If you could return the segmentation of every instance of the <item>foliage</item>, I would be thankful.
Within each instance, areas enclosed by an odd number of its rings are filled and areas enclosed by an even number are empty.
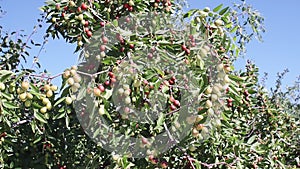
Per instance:
[[[1,144],[0,166],[6,168],[179,168],[296,168],[299,164],[299,83],[284,92],[280,90],[281,75],[274,91],[268,94],[258,82],[258,69],[253,63],[247,63],[245,71],[234,71],[233,61],[245,52],[245,45],[255,36],[261,38],[260,32],[264,31],[262,18],[259,13],[244,3],[228,7],[218,6],[213,9],[193,9],[185,13],[181,12],[185,3],[171,0],[99,1],[77,1],[57,0],[48,2],[41,8],[45,14],[44,18],[49,25],[45,37],[64,38],[67,43],[77,43],[75,51],[80,53],[80,64],[67,69],[59,75],[51,76],[44,72],[40,73],[31,68],[24,68],[19,64],[29,56],[27,49],[31,37],[19,36],[15,42],[11,37],[16,33],[1,35],[0,66],[0,132]],[[163,131],[168,133],[174,130],[173,136],[181,140],[178,144],[172,144],[166,152],[158,153],[150,148],[145,152],[146,158],[131,158],[130,154],[108,151],[94,140],[95,136],[101,135],[111,143],[118,143],[118,138],[111,139],[108,132],[97,133],[97,124],[87,133],[85,129],[98,118],[105,118],[110,128],[114,127],[127,134],[126,136],[141,139],[142,147],[151,146]],[[117,104],[115,99],[125,100],[146,113],[154,109],[146,99],[162,98],[167,102],[157,104],[161,110],[157,112],[160,118],[140,123],[132,120],[142,115],[130,116],[126,110],[132,108],[125,104]],[[91,107],[97,108],[97,113],[92,112],[85,106],[76,107],[86,102],[83,98],[93,99]],[[52,84],[51,80],[62,76],[62,85],[58,87]],[[192,95],[184,95],[186,86],[196,90]],[[165,69],[170,63],[178,66]],[[123,145],[118,145],[122,150],[128,148]],[[190,126],[186,132],[182,126]],[[121,78],[126,75],[133,78]],[[186,133],[182,139],[180,133]],[[194,104],[186,106],[189,101]],[[42,45],[31,42],[36,46]]]

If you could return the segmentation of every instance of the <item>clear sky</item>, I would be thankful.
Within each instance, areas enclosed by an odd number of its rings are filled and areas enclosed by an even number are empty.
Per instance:
[[[247,59],[254,61],[259,68],[261,73],[266,72],[270,75],[266,85],[269,87],[273,86],[276,79],[277,72],[281,72],[285,69],[288,68],[291,72],[286,76],[284,85],[292,84],[300,74],[300,53],[300,36],[299,29],[300,31],[299,11],[300,1],[298,0],[273,1],[249,0],[248,3],[253,5],[253,7],[260,11],[265,18],[265,25],[267,32],[263,35],[264,41],[262,44],[256,41],[251,42],[247,47],[247,54],[244,59],[239,59],[236,64],[238,68],[242,68]],[[0,4],[7,13],[3,18],[0,18],[0,22],[5,31],[14,31],[25,30],[24,34],[30,34],[32,31],[34,26],[37,22],[40,12],[38,8],[43,5],[44,1],[42,0],[37,1],[29,0],[0,0]],[[76,43],[71,45],[66,43],[62,40],[52,40],[50,39],[40,56],[40,61],[44,68],[55,74],[62,72],[65,68],[76,64],[77,57],[73,55]],[[221,3],[225,5],[232,5],[233,2],[240,2],[230,0],[226,1],[216,0],[188,0],[191,8],[203,8],[207,6],[213,8]],[[34,35],[34,41],[42,43],[42,37],[44,34],[46,26],[42,27],[44,28],[39,29],[37,34]],[[37,55],[39,49],[37,48],[29,52],[32,56]]]
[[[243,59],[239,59],[236,65],[240,68],[246,63],[247,59],[253,60],[260,69],[260,73],[262,76],[264,71],[269,74],[267,83],[265,84],[269,87],[273,86],[278,72],[282,72],[286,67],[290,72],[286,76],[284,83],[284,86],[294,83],[294,82],[300,74],[300,35],[299,31],[300,25],[299,19],[300,15],[299,11],[300,1],[298,0],[277,0],[273,1],[261,0],[248,0],[247,3],[252,5],[256,9],[264,16],[265,20],[266,33],[262,36],[265,42],[261,43],[256,40],[248,44],[246,57]],[[188,0],[191,8],[201,8],[205,6],[211,7],[216,6],[221,3],[228,6],[234,2],[241,2],[239,1],[203,0]]]

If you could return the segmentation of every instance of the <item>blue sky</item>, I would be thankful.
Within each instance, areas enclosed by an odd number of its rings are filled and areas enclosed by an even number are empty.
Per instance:
[[[292,84],[300,74],[300,68],[299,63],[300,59],[299,55],[300,43],[300,36],[299,29],[300,25],[299,18],[299,12],[300,0],[295,0],[275,1],[249,0],[248,3],[261,12],[265,19],[265,26],[267,30],[263,37],[265,42],[261,43],[254,41],[247,45],[247,53],[245,57],[238,60],[236,64],[237,68],[242,68],[247,59],[254,61],[259,68],[261,73],[266,72],[269,74],[267,84],[268,87],[273,87],[277,72],[281,72],[287,68],[290,70],[285,79],[284,85]],[[24,34],[30,34],[39,17],[40,12],[38,8],[43,5],[44,1],[22,0],[0,0],[0,4],[7,13],[4,17],[0,19],[1,24],[6,31],[25,30]],[[49,40],[40,56],[40,61],[45,69],[50,70],[54,74],[62,72],[65,68],[76,64],[77,57],[72,54],[75,48],[75,44],[67,44],[62,40]],[[213,8],[221,3],[225,5],[230,5],[234,2],[240,2],[238,1],[204,0],[187,0],[191,8],[203,8],[207,6]],[[44,34],[46,26],[44,26],[33,37],[36,42],[42,42],[42,37]],[[37,55],[39,49],[37,48],[29,52],[32,56]]]
[[[288,85],[294,82],[300,74],[300,56],[299,52],[300,44],[300,36],[299,29],[300,25],[299,18],[299,10],[300,0],[289,0],[281,1],[283,0],[274,1],[252,0],[248,0],[247,3],[252,5],[256,9],[265,17],[265,27],[267,31],[263,36],[264,41],[262,44],[256,40],[252,41],[247,47],[247,53],[245,57],[238,60],[236,66],[241,69],[248,59],[254,61],[259,68],[262,76],[264,71],[265,72],[269,73],[266,85],[269,87],[273,86],[278,72],[282,72],[284,69],[288,68],[290,72],[287,74],[283,86]],[[240,2],[238,1],[205,0],[188,0],[191,7],[189,8],[199,8],[207,6],[210,7],[216,6],[221,3],[225,5],[229,5],[233,2]]]

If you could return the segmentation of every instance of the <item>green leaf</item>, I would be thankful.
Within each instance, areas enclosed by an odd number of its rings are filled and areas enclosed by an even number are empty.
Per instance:
[[[96,9],[99,9],[100,7],[99,3],[93,2],[93,6],[94,5]]]
[[[169,91],[169,87],[165,85],[163,85],[162,90],[161,88],[162,93],[167,93],[165,92]]]
[[[231,41],[228,41],[226,48],[226,51],[229,51],[231,45]]]
[[[34,112],[34,117],[38,120],[43,123],[47,123],[46,119],[45,119],[44,115],[39,112],[35,111],[37,112]]]
[[[229,77],[230,79],[235,81],[238,82],[242,82],[245,80],[243,78],[233,75],[229,75]]]
[[[256,135],[253,135],[252,138],[251,136],[247,142],[247,144],[251,144],[255,141],[256,137]]]
[[[106,65],[110,65],[114,63],[115,63],[115,58],[106,58],[100,62],[102,62],[102,63]]]
[[[202,69],[204,69],[205,64],[203,60],[201,58],[199,61],[199,67]]]
[[[32,83],[30,83],[31,92],[32,91],[36,92],[34,93],[39,93],[39,91],[38,87],[37,87]]]
[[[222,111],[221,116],[224,121],[227,121],[228,119],[228,118],[225,113],[224,114]]]
[[[42,97],[46,97],[46,95],[39,92],[35,92],[33,89],[31,92],[30,90],[30,93],[40,99]]]
[[[9,169],[10,168],[14,168],[14,162],[12,162],[11,161]]]
[[[114,19],[113,21],[113,25],[116,27],[118,27],[118,20]]]
[[[226,29],[227,27],[228,29],[232,27],[232,22],[229,23],[225,25]]]
[[[218,12],[223,6],[223,4],[221,4],[212,10],[214,11],[212,12]]]
[[[164,121],[165,117],[163,113],[161,113],[157,121],[157,126],[162,126],[162,125]]]
[[[93,134],[93,137],[91,138],[95,138],[100,134],[100,130],[102,129],[98,128]]]
[[[42,138],[40,135],[37,139],[34,139],[36,140],[32,143],[34,144],[38,143]]]
[[[188,18],[195,14],[196,11],[197,13],[198,9],[192,9],[190,10],[186,13],[184,14],[183,18]]]
[[[170,45],[172,43],[166,40],[161,40],[157,42],[161,45]]]
[[[239,97],[240,97],[238,93],[239,93],[235,86],[234,86],[230,84],[229,86],[230,90],[230,92]]]
[[[227,35],[225,33],[223,36],[222,42],[222,46],[226,46],[226,44],[225,44],[227,40]]]
[[[11,109],[15,109],[20,108],[18,106],[13,103],[7,101],[3,101],[3,106],[6,108]]]
[[[69,128],[70,120],[69,116],[66,116],[65,120],[66,126],[69,130],[70,126]]]
[[[8,93],[1,93],[2,96],[6,98],[6,99],[11,101],[13,99],[13,95]]]
[[[193,163],[196,168],[197,169],[201,169],[201,164],[197,161],[194,163]]]
[[[14,81],[16,83],[19,79],[23,78],[23,77],[26,73],[27,72],[22,72],[19,74],[18,75],[15,79],[14,77],[13,83]]]
[[[53,120],[55,120],[63,118],[66,114],[66,112],[65,111],[61,111],[57,113],[53,118]]]
[[[107,90],[105,91],[105,95],[102,97],[108,100],[112,95],[112,91],[113,89],[109,90]]]
[[[83,14],[88,17],[88,18],[93,19],[93,16],[88,12],[84,12]]]
[[[45,2],[47,5],[54,4],[56,3],[52,0],[48,0]]]
[[[9,74],[13,74],[13,72],[11,71],[5,70],[1,70],[0,73],[1,76]]]
[[[239,26],[237,24],[231,31],[230,29],[230,33],[232,33],[236,32]]]
[[[31,121],[30,125],[33,133],[35,133],[36,125],[35,121]]]
[[[160,75],[163,76],[164,74],[164,72],[159,69],[160,68],[154,67],[155,71]]]
[[[81,100],[86,97],[86,87],[84,87],[82,86],[78,93],[77,97],[76,98],[77,101]]]
[[[235,53],[236,56],[238,56],[240,52],[240,49],[238,48],[236,48]]]
[[[57,100],[53,106],[54,107],[55,107],[65,100],[65,97],[61,97],[61,98]]]
[[[10,75],[11,77],[14,73],[10,71],[5,70],[1,70],[0,73],[1,78],[0,81],[3,82],[9,78],[10,78]]]
[[[40,105],[36,102],[32,102],[32,106],[37,109],[39,109],[43,107],[43,106]]]
[[[253,94],[257,92],[256,91],[252,89],[248,89],[249,94]]]
[[[227,12],[227,10],[230,8],[228,7],[227,7],[223,9],[218,13],[221,15],[222,15]]]
[[[105,114],[110,121],[112,121],[112,119],[109,113],[105,108],[104,110]]]
[[[285,169],[287,167],[285,165],[278,160],[276,161],[281,167],[281,168]]]

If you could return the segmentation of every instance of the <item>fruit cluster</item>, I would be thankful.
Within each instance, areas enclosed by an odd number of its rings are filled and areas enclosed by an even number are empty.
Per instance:
[[[80,83],[82,79],[81,80],[81,76],[77,73],[78,67],[76,66],[72,66],[71,69],[67,69],[63,72],[62,76],[63,78],[69,86],[70,94],[70,96],[66,96],[65,99],[65,103],[68,105],[70,105],[73,101],[76,98],[74,94],[80,89],[81,85]]]
[[[150,8],[150,10],[159,11],[169,12],[179,7],[171,0],[157,0],[154,2],[146,0],[150,2],[142,2],[130,0],[125,2],[121,1],[118,2],[110,0],[90,2],[86,2],[69,0],[70,1],[56,2],[50,3],[46,6],[42,7],[42,10],[48,14],[52,14],[48,21],[52,26],[50,27],[54,29],[49,29],[49,33],[54,37],[59,36],[59,33],[71,43],[77,42],[78,48],[79,49],[87,42],[99,28],[107,26],[111,24],[110,20],[118,19],[129,14],[129,13],[134,12],[144,11],[145,8]]]
[[[53,97],[54,95],[53,91],[54,92],[58,90],[58,87],[55,85],[47,84],[43,84],[40,88],[41,95],[37,95],[37,94],[34,95],[30,92],[32,92],[30,89],[30,82],[26,80],[24,80],[21,84],[19,88],[17,88],[17,93],[19,96],[20,101],[24,102],[25,107],[29,108],[32,104],[34,97],[35,95],[36,97],[41,103],[42,101],[43,106],[41,106],[40,111],[41,113],[45,113],[50,110],[52,109],[52,104],[49,99]],[[40,107],[39,104],[38,107]],[[37,106],[36,104],[35,106]]]
[[[76,93],[80,87],[81,77],[77,72],[77,66],[71,66],[73,67],[69,70],[70,69],[65,70],[63,74],[63,78],[66,79],[67,84],[71,87],[71,89],[70,87],[72,93]]]

